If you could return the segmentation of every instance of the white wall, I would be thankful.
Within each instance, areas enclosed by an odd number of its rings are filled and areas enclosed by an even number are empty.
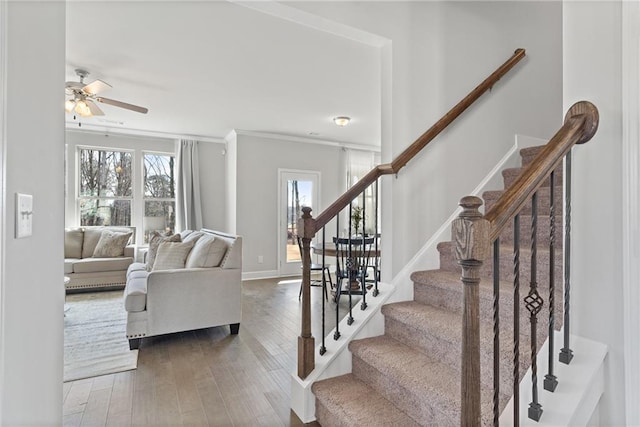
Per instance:
[[[622,164],[624,154],[622,150],[621,25],[622,19],[620,2],[564,2],[564,30],[563,40],[564,58],[564,105],[565,109],[578,100],[585,99],[594,103],[599,109],[600,121],[598,132],[590,142],[573,150],[572,256],[572,333],[608,344],[609,352],[606,364],[606,386],[599,410],[600,424],[605,425],[625,425],[623,307],[622,272]]]
[[[225,231],[226,225],[226,211],[225,202],[226,182],[227,178],[226,171],[226,147],[225,143],[205,142],[200,141],[199,144],[199,167],[201,194],[201,199],[203,215],[203,227],[216,230]]]
[[[268,276],[278,270],[278,195],[279,189],[278,168],[289,169],[319,171],[321,175],[320,209],[314,210],[313,215],[317,215],[343,192],[346,173],[343,164],[343,152],[341,147],[288,141],[280,139],[276,136],[272,138],[244,135],[240,133],[237,138],[237,233],[243,236],[243,273],[265,272]],[[258,264],[258,255],[264,256],[264,263]]]
[[[391,137],[386,139],[383,122],[383,161],[390,161],[520,47],[527,48],[528,57],[508,76],[501,81],[450,129],[433,142],[394,179],[383,187],[383,223],[386,234],[383,249],[384,260],[393,257],[391,278],[402,268],[455,209],[460,198],[469,193],[509,149],[516,133],[547,139],[561,126],[561,66],[561,4],[557,2],[345,2],[327,4],[318,2],[296,2],[292,5],[391,39],[391,95]],[[382,105],[383,117],[390,106]]]
[[[63,311],[64,298],[63,277],[63,216],[64,112],[61,106],[64,80],[65,34],[65,2],[25,2],[11,1],[6,3],[8,15],[5,22],[0,23],[2,42],[6,44],[5,140],[6,144],[4,156],[5,187],[3,197],[3,235],[1,296],[0,375],[2,398],[0,405],[0,425],[58,425],[62,423]],[[33,236],[21,239],[14,239],[15,201],[16,191],[33,195]]]

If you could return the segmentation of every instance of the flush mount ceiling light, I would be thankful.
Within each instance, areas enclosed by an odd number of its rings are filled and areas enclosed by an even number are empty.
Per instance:
[[[333,120],[335,124],[341,127],[343,127],[345,126],[350,122],[351,118],[347,116],[337,116],[339,117],[334,117]]]

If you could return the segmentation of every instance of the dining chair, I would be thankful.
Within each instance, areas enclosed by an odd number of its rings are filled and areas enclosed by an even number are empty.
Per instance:
[[[343,238],[334,237],[333,239],[336,249],[336,284],[337,290],[335,300],[337,302],[340,294],[352,294],[359,295],[366,291],[368,270],[374,266],[370,262],[375,256],[374,243],[376,238],[370,237],[359,237]],[[348,286],[343,289],[343,281],[348,280]]]
[[[333,289],[333,284],[329,267],[328,265],[319,264],[315,263],[311,263],[310,270],[312,272],[322,272],[322,280],[311,280],[311,286],[322,286],[324,291],[325,299],[329,300],[328,299],[328,292],[326,287],[327,277],[328,274],[328,281]],[[301,260],[304,259],[302,241],[301,237],[296,236],[296,238],[299,249]],[[299,293],[299,301],[301,297],[303,283],[301,282]]]

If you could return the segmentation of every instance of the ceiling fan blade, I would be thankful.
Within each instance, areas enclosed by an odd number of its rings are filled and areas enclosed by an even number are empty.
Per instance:
[[[103,116],[104,112],[92,101],[88,99],[85,99],[85,102],[89,108],[92,116]]]
[[[90,95],[96,95],[101,92],[105,90],[110,89],[112,86],[107,83],[103,81],[98,79],[86,85],[81,90]]]
[[[144,114],[148,112],[148,108],[138,106],[131,104],[103,97],[96,97],[95,100],[103,103],[118,107],[123,108]]]

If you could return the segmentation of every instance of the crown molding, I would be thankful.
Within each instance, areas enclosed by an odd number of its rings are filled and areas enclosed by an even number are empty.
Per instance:
[[[153,138],[168,139],[174,140],[179,139],[186,139],[195,140],[203,142],[209,142],[226,144],[225,138],[191,134],[183,134],[164,132],[125,128],[118,128],[101,125],[83,123],[82,127],[78,127],[78,122],[66,121],[66,131],[83,133],[82,132],[129,136],[132,137]]]
[[[239,136],[246,136],[271,139],[275,140],[328,146],[380,153],[380,146],[371,146],[363,144],[351,143],[325,139],[310,138],[301,136],[281,134],[268,132],[250,131],[246,130],[234,129],[235,134]]]

